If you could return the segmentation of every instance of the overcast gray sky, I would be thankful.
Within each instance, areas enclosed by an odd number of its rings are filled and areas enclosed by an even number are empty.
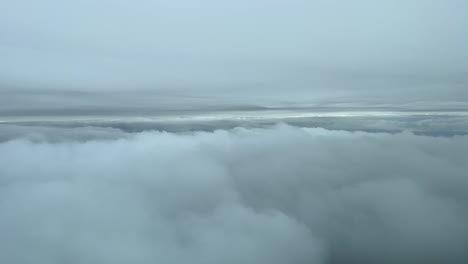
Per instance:
[[[468,100],[468,0],[390,0],[382,1],[360,0],[349,1],[317,0],[244,0],[228,1],[202,0],[198,1],[180,0],[85,0],[77,1],[47,0],[39,1],[27,0],[1,1],[0,7],[0,90],[3,94],[2,103],[19,104],[17,93],[20,89],[27,106],[51,103],[43,98],[48,92],[83,91],[105,93],[119,91],[137,92],[142,90],[159,93],[176,98],[181,94],[213,97],[250,103],[261,97],[265,100],[317,100],[321,98],[350,97],[357,98],[370,97],[389,101],[402,98],[414,100]]]

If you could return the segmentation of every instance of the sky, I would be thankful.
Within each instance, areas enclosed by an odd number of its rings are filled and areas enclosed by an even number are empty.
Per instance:
[[[182,0],[174,1],[126,0],[72,1],[48,0],[40,1],[0,1],[0,87],[2,110],[28,108],[55,107],[78,107],[115,106],[136,106],[150,97],[149,105],[168,103],[178,109],[181,98],[193,98],[180,103],[203,105],[209,100],[225,104],[270,104],[278,102],[315,102],[323,100],[336,100],[359,101],[365,99],[381,102],[416,101],[466,101],[468,97],[468,15],[468,0],[408,0],[377,1],[363,0],[348,1],[302,0],[280,1],[255,0],[223,1],[208,0],[194,1]],[[79,99],[77,94],[84,94],[85,99]]]

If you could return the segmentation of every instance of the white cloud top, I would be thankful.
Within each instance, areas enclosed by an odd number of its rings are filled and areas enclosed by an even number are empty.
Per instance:
[[[145,132],[123,137],[117,133],[114,138],[92,140],[87,142],[35,143],[25,139],[16,139],[0,144],[0,243],[1,247],[0,262],[6,263],[297,263],[463,263],[467,260],[466,241],[468,234],[468,196],[467,161],[468,137],[436,138],[403,133],[394,135],[298,128],[282,125],[267,129],[247,129],[179,134],[160,132]]]

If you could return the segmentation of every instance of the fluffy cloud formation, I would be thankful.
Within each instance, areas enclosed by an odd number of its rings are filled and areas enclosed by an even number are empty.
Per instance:
[[[467,263],[466,247],[468,240],[468,161],[468,137],[437,138],[403,133],[391,135],[291,127],[284,124],[267,129],[251,129],[241,128],[184,134],[161,132],[146,132],[86,141],[32,142],[28,139],[16,139],[0,143],[0,263],[281,263]]]

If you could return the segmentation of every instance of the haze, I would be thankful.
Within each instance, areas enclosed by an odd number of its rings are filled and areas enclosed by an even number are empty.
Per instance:
[[[117,100],[119,107],[153,106],[169,104],[176,109],[189,105],[201,107],[209,101],[221,104],[244,104],[269,105],[288,102],[315,103],[329,100],[353,102],[366,100],[381,103],[428,101],[466,101],[468,77],[468,2],[463,0],[433,1],[422,0],[402,1],[304,1],[300,0],[282,1],[251,0],[229,1],[204,0],[200,1],[123,1],[100,0],[66,1],[52,0],[36,1],[19,0],[0,2],[0,74],[1,110],[8,111],[19,109],[18,104],[26,104],[29,108],[114,107]],[[81,100],[76,92],[92,94]],[[180,104],[181,96],[192,98]]]

